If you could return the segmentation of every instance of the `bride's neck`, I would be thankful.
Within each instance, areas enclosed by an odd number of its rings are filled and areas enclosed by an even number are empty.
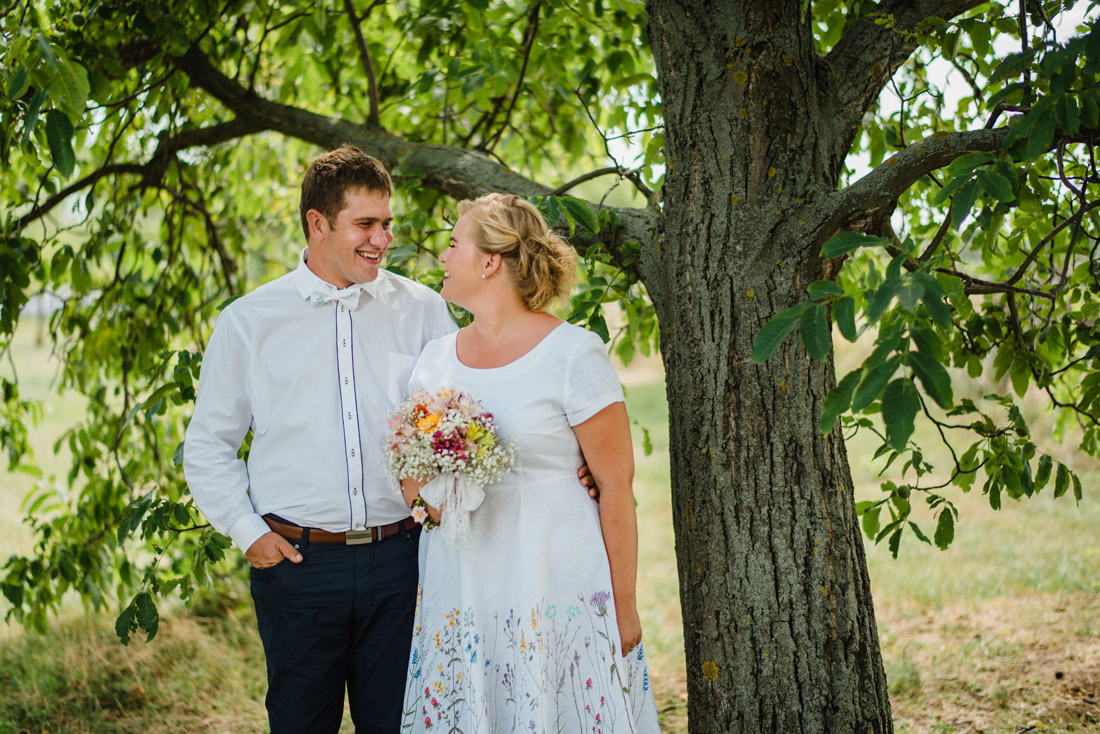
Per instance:
[[[479,339],[496,340],[504,336],[513,335],[524,327],[536,314],[522,307],[498,309],[475,314],[469,328]]]

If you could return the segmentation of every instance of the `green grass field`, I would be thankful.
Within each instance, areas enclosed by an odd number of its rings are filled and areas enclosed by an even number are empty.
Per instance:
[[[1096,502],[1096,466],[1078,458],[1070,445],[1058,448],[1084,478],[1086,498],[1078,507],[1070,499],[1052,500],[1050,492],[993,512],[978,492],[962,497],[955,544],[945,552],[906,538],[895,561],[884,546],[868,545],[869,566],[898,732],[1099,732],[1100,659],[1100,506]],[[25,634],[21,628],[0,626],[0,734],[31,732],[259,732],[265,730],[263,660],[244,589],[237,613],[207,619],[181,610],[168,615],[155,642],[119,646],[113,632],[113,615],[89,615],[76,600],[69,601],[49,635]],[[666,732],[686,732],[686,693],[670,502],[665,395],[659,367],[651,361],[624,371],[630,417],[649,429],[655,451],[648,458],[638,451],[636,488],[640,529],[639,603],[654,686]],[[25,394],[48,399],[48,410],[33,437],[39,461],[48,472],[64,472],[66,457],[51,455],[55,435],[80,414],[80,401],[54,395],[51,387],[56,369],[47,347],[35,343],[35,324],[29,321],[17,337],[16,364]],[[19,502],[35,480],[25,474],[0,474],[0,558],[29,549],[33,539],[20,518]],[[849,444],[858,500],[878,494],[877,468],[856,458],[874,451],[859,437]]]

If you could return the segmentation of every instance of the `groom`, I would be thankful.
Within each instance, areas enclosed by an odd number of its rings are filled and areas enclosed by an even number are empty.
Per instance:
[[[382,470],[381,449],[387,415],[405,395],[409,373],[426,342],[456,330],[444,301],[429,288],[379,268],[391,241],[393,183],[381,162],[355,148],[346,146],[320,156],[307,170],[302,185],[300,214],[307,245],[295,270],[234,301],[221,314],[205,352],[194,414],[186,433],[184,471],[196,503],[217,530],[233,538],[251,564],[251,587],[268,669],[267,705],[272,734],[339,731],[346,686],[356,732],[396,733],[401,715],[417,586],[417,545],[420,528]],[[249,429],[253,437],[246,465],[237,455]]]

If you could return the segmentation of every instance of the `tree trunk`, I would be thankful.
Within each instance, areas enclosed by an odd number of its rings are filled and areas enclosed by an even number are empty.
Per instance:
[[[720,3],[649,0],[649,37],[657,63],[664,109],[667,166],[663,217],[653,250],[646,251],[640,266],[662,324],[661,349],[667,373],[674,522],[684,623],[691,732],[891,733],[891,716],[849,466],[839,428],[824,438],[816,431],[824,397],[835,381],[832,363],[812,361],[798,340],[790,340],[763,366],[749,360],[754,335],[773,314],[806,299],[805,285],[831,275],[817,253],[820,233],[779,234],[797,230],[799,209],[821,201],[836,186],[839,166],[821,152],[835,143],[819,110],[814,46],[797,1]]]

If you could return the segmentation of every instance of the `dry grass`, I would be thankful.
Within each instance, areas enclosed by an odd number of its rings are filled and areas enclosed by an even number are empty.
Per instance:
[[[890,682],[895,726],[898,732],[954,732],[980,734],[998,732],[1100,732],[1100,598],[1093,594],[1026,594],[974,603],[965,601],[911,615],[892,614],[880,620],[880,634]]]

